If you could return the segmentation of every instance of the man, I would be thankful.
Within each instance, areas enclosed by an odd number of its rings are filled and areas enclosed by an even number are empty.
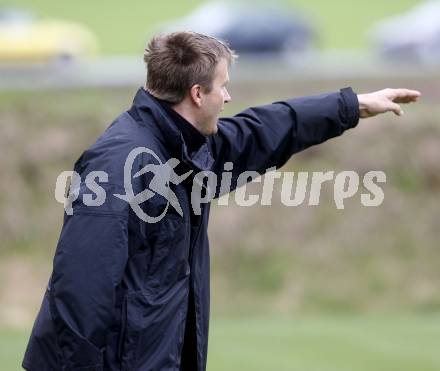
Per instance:
[[[218,119],[219,114],[231,99],[227,90],[228,68],[236,56],[227,46],[214,38],[191,32],[180,32],[153,37],[146,50],[145,59],[148,69],[146,87],[139,89],[129,110],[121,114],[92,146],[84,152],[74,166],[83,181],[77,187],[71,213],[66,214],[54,260],[53,271],[24,358],[23,367],[30,371],[176,370],[197,371],[206,370],[209,312],[209,252],[207,230],[210,203],[202,204],[199,213],[191,207],[191,192],[195,173],[208,170],[220,176],[224,169],[230,170],[232,189],[236,187],[239,174],[249,169],[263,174],[270,167],[280,167],[295,153],[336,136],[357,125],[359,119],[390,111],[402,115],[399,103],[415,102],[421,93],[404,89],[389,89],[358,96],[349,87],[333,93],[287,100],[264,106],[250,108],[230,118]],[[100,179],[100,185],[106,192],[105,202],[93,207],[82,201],[90,192],[83,179],[94,171],[104,171],[109,177]],[[167,180],[151,176],[152,169],[162,164],[168,164],[172,176]],[[127,191],[126,163],[134,150],[136,154],[128,169],[131,197]],[[164,189],[176,196],[170,208]],[[153,223],[142,220],[138,211],[155,218]],[[215,195],[221,194],[216,184]]]

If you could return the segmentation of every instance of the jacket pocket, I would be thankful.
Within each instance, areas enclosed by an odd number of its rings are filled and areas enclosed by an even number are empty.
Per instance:
[[[155,370],[169,369],[170,365],[176,365],[178,362],[179,336],[182,332],[181,324],[182,322],[181,313],[185,300],[186,294],[184,285],[172,293],[159,299],[144,292],[133,292],[127,295],[125,318],[125,330],[123,334],[121,332],[121,371],[132,371],[144,369]]]
[[[151,262],[149,266],[146,281],[146,286],[147,290],[154,294],[168,290],[181,279],[188,275],[188,259],[190,242],[189,239],[189,224],[184,221],[180,216],[167,215],[163,220],[152,227],[148,243],[151,249]]]

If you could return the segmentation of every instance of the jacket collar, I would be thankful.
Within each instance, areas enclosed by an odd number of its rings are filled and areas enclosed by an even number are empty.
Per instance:
[[[186,146],[190,153],[191,153],[199,149],[206,141],[206,137],[202,134],[188,121],[176,111],[172,107],[170,103],[155,97],[154,98],[169,115],[176,126],[181,133],[183,137]]]
[[[190,154],[186,144],[182,135],[173,121],[173,117],[167,112],[153,96],[142,87],[137,92],[134,98],[132,106],[128,112],[135,120],[151,126],[156,136],[165,143],[172,156],[187,164],[192,170],[201,171],[210,170],[214,162],[211,152],[209,151],[208,140],[196,151]]]

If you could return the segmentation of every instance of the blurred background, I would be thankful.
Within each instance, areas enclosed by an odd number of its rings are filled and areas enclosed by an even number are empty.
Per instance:
[[[157,32],[188,28],[226,39],[241,57],[230,73],[232,102],[227,106],[226,115],[231,115],[249,106],[272,102],[283,98],[333,91],[350,85],[358,94],[393,86],[419,89],[423,95],[420,103],[406,107],[402,119],[389,114],[362,121],[356,129],[293,157],[281,171],[333,171],[354,170],[361,175],[373,169],[387,173],[382,206],[370,208],[361,206],[359,191],[340,211],[334,205],[332,184],[323,187],[320,206],[285,207],[280,201],[280,182],[275,183],[273,206],[214,206],[211,214],[212,308],[208,370],[368,371],[373,370],[440,370],[440,199],[440,1],[287,0],[269,3],[256,1],[238,2],[169,1],[155,2],[128,0],[122,2],[56,2],[52,0],[0,0],[0,239],[0,357],[2,371],[18,371],[26,344],[48,280],[64,211],[54,198],[55,180],[61,171],[72,169],[73,163],[121,111],[127,110],[138,87],[144,84],[143,50],[148,39]]]

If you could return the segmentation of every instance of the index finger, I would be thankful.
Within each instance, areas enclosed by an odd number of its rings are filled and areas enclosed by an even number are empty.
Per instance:
[[[392,89],[391,95],[391,99],[394,101],[396,100],[405,102],[406,101],[414,101],[420,97],[421,93],[420,92],[416,90],[404,89]]]

